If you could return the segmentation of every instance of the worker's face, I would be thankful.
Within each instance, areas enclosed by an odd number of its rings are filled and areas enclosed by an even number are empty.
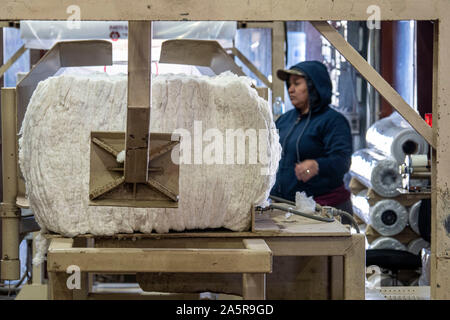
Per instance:
[[[307,112],[309,107],[309,100],[306,80],[304,77],[296,75],[289,75],[289,86],[288,90],[289,96],[293,105],[298,109],[303,112]]]

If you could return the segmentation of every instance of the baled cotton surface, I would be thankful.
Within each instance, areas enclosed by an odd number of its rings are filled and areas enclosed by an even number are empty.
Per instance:
[[[251,205],[264,205],[274,182],[281,151],[278,137],[268,103],[257,95],[248,78],[225,73],[216,77],[172,75],[162,75],[152,78],[151,132],[173,133],[181,132],[180,194],[179,208],[133,208],[89,206],[90,131],[126,131],[127,81],[126,76],[110,76],[98,74],[90,76],[65,76],[53,77],[39,83],[31,99],[22,125],[19,157],[21,170],[25,178],[28,199],[37,221],[43,229],[69,236],[89,233],[97,235],[112,235],[117,233],[182,231],[187,230],[223,227],[235,231],[249,230]],[[223,138],[224,151],[227,130],[238,129],[259,134],[257,147],[249,142],[245,149],[245,163],[239,162],[238,155],[222,155],[220,147]],[[256,151],[259,155],[257,163],[248,161]]]

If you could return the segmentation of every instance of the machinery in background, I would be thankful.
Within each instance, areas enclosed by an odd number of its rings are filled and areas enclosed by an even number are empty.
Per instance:
[[[402,177],[402,188],[397,189],[402,193],[407,193],[412,192],[426,194],[431,194],[431,167],[430,162],[426,153],[421,155],[406,155],[404,163],[399,166],[399,172]]]

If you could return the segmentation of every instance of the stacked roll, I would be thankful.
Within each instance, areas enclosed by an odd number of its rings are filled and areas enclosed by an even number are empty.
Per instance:
[[[397,188],[402,187],[402,178],[399,172],[399,165],[405,162],[406,155],[422,155],[428,153],[428,144],[396,111],[388,117],[378,120],[367,130],[366,137],[367,148],[356,151],[352,156],[352,164],[350,170],[351,175],[357,179],[367,187],[372,189],[382,197],[391,198],[399,195]]]
[[[419,201],[417,202],[409,208],[409,215],[408,219],[409,221],[409,225],[414,232],[419,235],[420,235],[419,224],[419,215],[421,203],[421,201]]]
[[[402,178],[400,174],[397,161],[393,158],[387,157],[377,151],[370,149],[362,149],[353,153],[352,157],[352,161],[350,169],[350,174],[367,187],[373,189],[378,194],[383,197],[391,198],[399,195],[400,194],[397,188],[400,188],[402,184]]]
[[[398,240],[394,238],[390,237],[380,237],[371,242],[369,248],[372,249],[385,249],[400,250],[407,251],[407,247]]]
[[[431,244],[422,238],[418,238],[409,242],[407,246],[407,250],[412,253],[416,255],[420,255],[422,249],[429,248]]]
[[[424,138],[420,135],[396,112],[393,112],[390,116],[377,121],[367,130],[366,137],[367,146],[372,149],[376,150],[385,155],[393,158],[400,164],[404,162],[406,154],[428,154],[428,145]]]
[[[377,232],[383,236],[392,236],[398,234],[403,231],[407,224],[409,215],[407,209],[397,201],[392,199],[386,199],[379,201],[374,205],[370,206],[366,197],[367,193],[367,189],[360,191],[357,195],[352,195],[352,201],[354,213],[364,221],[367,225],[371,225]]]

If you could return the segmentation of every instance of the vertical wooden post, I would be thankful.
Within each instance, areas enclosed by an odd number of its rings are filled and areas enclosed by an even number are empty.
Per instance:
[[[81,285],[80,289],[73,289],[73,300],[87,300],[89,293],[89,273],[85,272],[81,272],[80,278],[80,285]]]
[[[343,256],[329,256],[330,270],[330,298],[333,300],[341,300],[345,297],[343,295],[344,281],[343,277],[344,271]]]
[[[277,21],[272,23],[272,105],[275,101],[275,98],[279,96],[284,102],[284,87],[285,83],[279,79],[277,77],[276,73],[278,69],[285,69],[285,33],[284,22],[280,21]]]
[[[433,132],[436,144],[436,148],[432,150],[432,220],[430,281],[431,299],[450,299],[450,189],[449,185],[450,177],[450,150],[449,146],[450,136],[450,128],[447,123],[450,123],[450,115],[449,108],[450,94],[448,87],[450,82],[448,54],[450,47],[450,40],[448,37],[450,30],[450,23],[449,19],[442,19],[435,22],[434,43],[433,72]],[[446,3],[446,10],[450,9],[450,5]]]
[[[150,144],[150,139],[149,135],[150,129],[151,84],[151,46],[152,30],[151,21],[129,21],[128,36],[128,105],[127,114],[126,149],[125,169],[124,170],[125,182],[132,183],[146,183],[148,178],[148,168]]]
[[[363,234],[354,234],[352,237],[352,245],[346,252],[344,256],[344,298],[347,300],[365,300],[365,239]]]
[[[80,288],[76,290],[76,288],[72,290],[73,300],[87,300],[89,293],[92,289],[92,284],[93,274],[86,272],[81,272],[80,277]],[[94,239],[78,238],[73,238],[73,247],[88,248],[92,248]],[[76,265],[76,262],[73,263]]]
[[[431,298],[436,297],[436,264],[437,266],[436,257],[436,249],[437,233],[436,229],[437,201],[437,153],[435,148],[431,148],[431,191],[431,211],[432,209],[431,218],[431,241],[430,277],[430,292]],[[438,89],[438,76],[439,38],[439,23],[437,20],[434,25],[433,40],[433,53],[432,98],[432,113],[437,119],[438,111],[437,105]],[[436,119],[433,124],[433,134],[436,135],[438,124]]]
[[[66,272],[48,272],[48,276],[49,280],[48,285],[48,300],[73,300],[73,290],[70,290],[67,286],[67,280],[69,276]]]
[[[258,274],[254,273],[254,274],[245,273],[242,275],[243,291],[243,300],[266,300],[266,274],[262,273]]]
[[[0,216],[2,220],[2,254],[0,262],[1,276],[0,278],[4,280],[16,280],[20,278],[19,241],[20,209],[16,206],[17,186],[17,131],[16,92],[15,88],[1,88],[1,95],[2,144],[2,153],[3,157],[2,161],[3,183],[3,201],[1,204]]]

